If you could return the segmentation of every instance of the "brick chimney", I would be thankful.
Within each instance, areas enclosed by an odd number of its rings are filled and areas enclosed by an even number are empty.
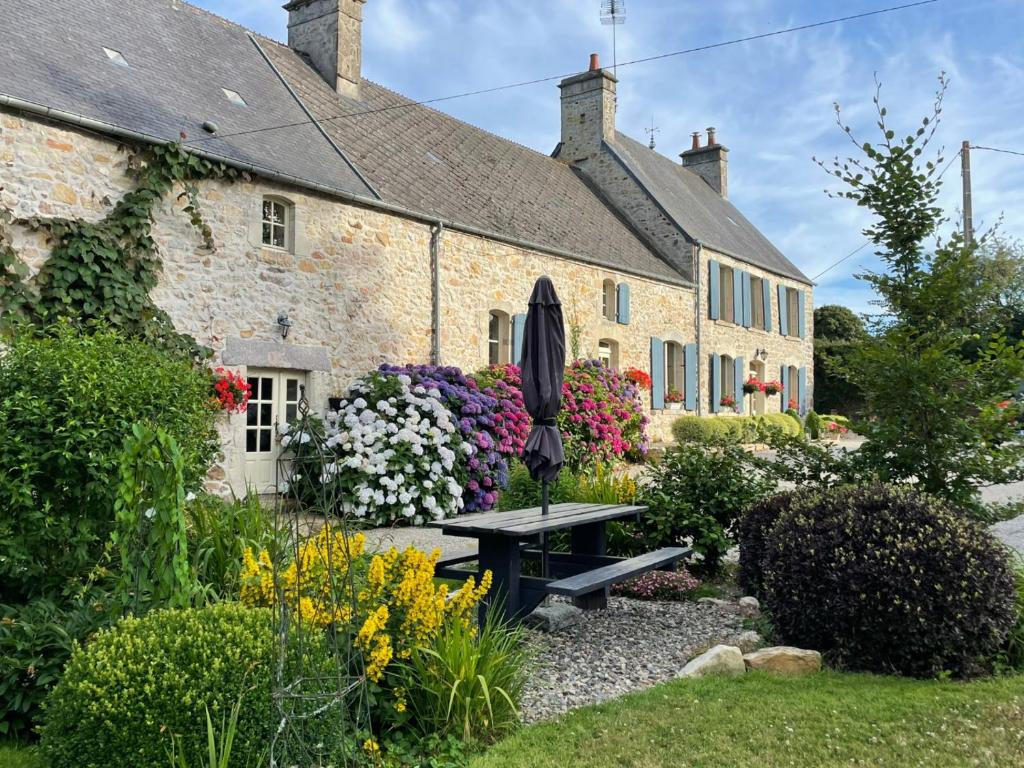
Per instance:
[[[615,133],[616,91],[617,80],[614,75],[600,67],[597,54],[591,54],[589,71],[566,78],[559,85],[561,92],[561,143],[560,158],[571,163],[594,156],[600,151],[602,140],[611,140]]]
[[[362,14],[364,0],[293,0],[282,7],[289,12],[288,33],[288,46],[298,52],[304,54],[323,79],[340,94],[358,99],[361,80],[361,36]]]
[[[700,133],[693,133],[693,143],[692,148],[680,154],[682,165],[700,176],[717,192],[724,198],[728,200],[728,149],[717,142],[715,127],[708,127],[707,132],[707,145],[702,147],[700,143]]]

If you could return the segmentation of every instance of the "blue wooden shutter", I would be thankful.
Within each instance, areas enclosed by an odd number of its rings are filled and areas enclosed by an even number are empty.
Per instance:
[[[772,318],[771,289],[771,284],[769,279],[765,278],[762,281],[764,310],[765,330],[771,333],[773,327]]]
[[[711,407],[712,413],[718,413],[721,408],[721,377],[722,372],[721,357],[716,354],[711,356],[712,378]]]
[[[779,325],[780,335],[789,336],[788,321],[787,294],[787,288],[783,285],[779,283],[778,288],[779,320]]]
[[[523,349],[524,334],[526,318],[526,314],[515,314],[512,319],[512,363],[517,366],[521,366]]]
[[[651,379],[652,409],[656,410],[665,409],[665,349],[664,342],[659,338],[651,337]]]
[[[743,285],[742,274],[739,270],[733,269],[733,316],[732,321],[737,325],[742,325],[744,317],[743,308]]]
[[[784,365],[781,368],[781,374],[782,392],[780,396],[781,406],[781,411],[785,412],[788,406],[789,390],[789,375],[788,366]]]
[[[630,286],[626,283],[620,283],[617,287],[617,321],[621,324],[629,324],[630,318]]]
[[[741,273],[742,279],[743,320],[743,325],[748,328],[752,326],[752,321],[753,317],[752,310],[751,279],[750,272],[744,271]]]
[[[734,388],[736,404],[736,412],[740,414],[744,413],[744,400],[743,385],[745,381],[745,359],[742,357],[737,357],[734,364],[735,368],[734,375]]]
[[[800,290],[797,295],[798,297],[798,335],[800,339],[805,339],[805,291]]]
[[[720,310],[719,306],[720,292],[720,271],[718,261],[711,260],[709,263],[709,310],[710,318],[715,320],[719,319]]]
[[[684,370],[685,380],[684,388],[685,392],[685,407],[687,411],[692,411],[696,410],[698,389],[697,366],[697,346],[694,342],[685,346]]]
[[[805,415],[807,411],[806,397],[807,371],[806,367],[801,367],[798,372],[798,394],[797,399],[799,406],[799,411],[801,415]]]

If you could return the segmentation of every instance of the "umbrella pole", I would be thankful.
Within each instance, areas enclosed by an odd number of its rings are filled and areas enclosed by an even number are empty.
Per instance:
[[[542,534],[542,578],[549,578],[548,568],[549,550],[548,534],[545,530]],[[549,511],[549,481],[545,480],[542,483],[542,516],[547,516]]]

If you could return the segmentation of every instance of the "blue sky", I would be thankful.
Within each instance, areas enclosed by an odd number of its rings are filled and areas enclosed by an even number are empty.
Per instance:
[[[877,72],[894,129],[909,133],[929,111],[940,70],[951,80],[936,146],[945,146],[945,157],[951,160],[963,141],[1024,152],[1024,2],[1017,0],[942,0],[935,4],[836,25],[620,69],[618,128],[641,140],[654,119],[658,150],[673,158],[690,144],[690,132],[716,125],[720,141],[730,148],[730,199],[811,278],[862,243],[866,215],[851,202],[828,199],[823,189],[834,186],[812,159],[844,155],[853,147],[835,125],[832,103],[839,102],[855,132],[874,140],[873,79]],[[585,69],[590,51],[600,52],[604,66],[611,64],[611,32],[598,19],[599,0],[368,0],[364,12],[363,75],[411,97],[422,99]],[[900,0],[673,0],[626,0],[627,20],[618,33],[618,59],[624,61],[898,4]],[[556,82],[441,103],[442,110],[542,152],[550,152],[559,138],[559,103]],[[1024,157],[975,150],[972,157],[975,225],[979,230],[1001,219],[1004,233],[1024,237]],[[870,292],[853,274],[879,265],[868,248],[820,278],[815,304],[840,303],[862,312],[869,308]],[[192,0],[201,6],[276,39],[286,40],[286,15],[279,0]],[[958,161],[945,175],[944,206],[951,217],[959,214],[960,178]]]

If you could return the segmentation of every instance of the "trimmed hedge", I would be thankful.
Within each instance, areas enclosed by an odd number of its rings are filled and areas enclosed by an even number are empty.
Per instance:
[[[1014,577],[1006,549],[978,524],[942,500],[902,488],[874,484],[862,486],[843,486],[795,498],[766,533],[761,561],[765,604],[784,643],[821,650],[836,664],[852,670],[928,677],[947,672],[966,677],[989,669],[1016,619]]]
[[[732,416],[704,417],[689,415],[681,416],[672,423],[672,435],[678,443],[714,444],[718,445],[727,444],[731,445],[756,442],[760,429],[774,429],[795,436],[802,435],[803,429],[799,421],[787,414],[775,413],[758,416]]]

